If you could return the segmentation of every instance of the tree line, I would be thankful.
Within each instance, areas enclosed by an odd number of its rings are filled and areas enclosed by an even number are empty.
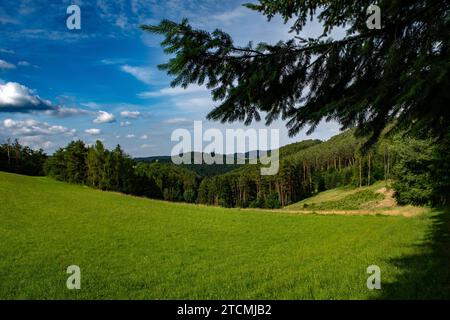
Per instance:
[[[183,166],[170,163],[155,162],[151,163],[136,161],[126,154],[119,145],[112,150],[106,149],[102,142],[98,140],[93,146],[87,146],[81,140],[71,142],[48,157],[42,150],[34,151],[28,147],[20,145],[17,141],[0,145],[0,170],[31,175],[47,175],[61,181],[86,185],[97,189],[113,191],[156,199],[232,207],[279,208],[302,200],[316,193],[338,187],[350,185],[357,187],[367,186],[384,179],[387,185],[395,189],[395,196],[400,204],[448,204],[450,192],[450,151],[445,147],[450,141],[450,136],[445,137],[446,144],[438,143],[434,139],[401,134],[390,137],[383,137],[369,150],[362,151],[365,144],[364,139],[355,137],[353,130],[349,130],[324,142],[317,140],[308,140],[285,146],[280,149],[280,164],[278,174],[273,176],[260,176],[260,165],[245,164],[232,171],[212,176],[208,175],[203,176]]]
[[[43,165],[47,159],[47,156],[42,149],[38,150],[34,150],[27,146],[24,146],[19,143],[17,139],[13,141],[9,140],[0,145],[0,171],[9,172],[34,176],[44,175]]]
[[[423,137],[404,132],[385,135],[369,149],[365,149],[366,139],[355,137],[354,130],[349,130],[325,142],[305,141],[281,148],[280,167],[278,174],[274,176],[260,176],[258,165],[247,165],[226,174],[204,179],[199,186],[198,202],[200,203],[230,207],[244,207],[277,208],[300,201],[316,193],[342,186],[364,187],[379,181],[385,181],[387,187],[394,189],[396,198],[399,204],[428,205],[445,205],[450,203],[450,151],[447,146],[450,145],[450,133],[441,138]]]
[[[189,171],[170,164],[152,164],[138,163],[125,153],[118,144],[114,150],[107,150],[102,142],[98,141],[92,146],[86,146],[82,140],[70,142],[65,148],[58,149],[44,164],[44,170],[45,174],[61,181],[86,185],[97,189],[121,192],[138,196],[175,201],[195,202],[196,196],[197,176]]]
[[[199,190],[199,203],[211,204],[232,207],[236,206],[243,207],[277,208],[288,205],[309,197],[315,193],[350,184],[357,186],[369,185],[381,179],[388,179],[384,167],[388,165],[382,162],[383,156],[378,149],[366,154],[358,152],[364,141],[356,138],[351,130],[334,137],[325,142],[314,140],[307,140],[280,148],[280,166],[278,174],[273,176],[260,176],[259,171],[259,165],[248,165],[226,174],[202,180]]]

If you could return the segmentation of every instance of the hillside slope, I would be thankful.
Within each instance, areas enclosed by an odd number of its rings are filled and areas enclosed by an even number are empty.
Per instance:
[[[349,214],[372,215],[380,214],[381,215],[402,215],[408,217],[419,215],[427,211],[426,208],[410,206],[398,206],[393,196],[395,192],[391,189],[385,187],[385,182],[378,182],[373,185],[359,188],[349,186],[341,187],[321,192],[313,196],[291,205],[284,208],[284,210],[291,211],[297,211],[306,213],[327,214]]]
[[[46,178],[33,178],[0,172],[0,257],[0,299],[202,299],[360,299],[383,298],[449,298],[446,278],[447,260],[435,252],[437,246],[433,239],[445,239],[434,221],[443,221],[447,216],[440,212],[429,212],[420,218],[353,216],[329,216],[301,215],[219,208],[163,202],[90,189],[86,187],[62,183]],[[366,287],[366,268],[374,263],[383,270],[383,291],[369,291]],[[78,265],[81,270],[81,290],[70,291],[66,287],[68,265]]]

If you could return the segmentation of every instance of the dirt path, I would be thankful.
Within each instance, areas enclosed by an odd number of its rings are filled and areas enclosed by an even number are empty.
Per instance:
[[[385,199],[380,201],[377,201],[377,204],[373,207],[378,208],[390,208],[397,207],[397,202],[394,197],[394,190],[392,189],[388,189],[384,187],[380,189],[376,191],[376,192],[384,195]]]
[[[307,214],[330,215],[375,215],[398,216],[411,217],[419,215],[427,210],[424,208],[409,206],[399,206],[394,196],[394,190],[383,187],[374,192],[385,195],[383,200],[370,201],[361,206],[361,209],[355,210],[319,210],[297,209],[286,208],[277,210],[269,210],[272,212],[278,212],[296,214]],[[267,210],[262,209],[262,211],[269,211]]]
[[[395,207],[391,209],[371,209],[349,210],[325,210],[321,211],[301,210],[277,210],[283,212],[287,212],[297,214],[307,214],[330,215],[375,215],[398,216],[411,217],[416,216],[422,214],[426,209],[417,207],[410,206],[403,207]]]
[[[383,187],[375,192],[385,195],[383,200],[372,201],[365,204],[358,210],[315,210],[292,210],[286,209],[282,211],[286,212],[287,211],[291,213],[304,214],[336,215],[379,215],[398,216],[411,217],[419,215],[423,213],[426,209],[412,206],[399,206],[394,196],[394,190]]]
[[[249,208],[241,209],[239,210],[254,211],[259,211],[264,212],[289,214],[300,215],[306,215],[310,214],[319,215],[368,215],[372,216],[377,215],[391,216],[395,216],[412,217],[420,215],[426,211],[426,208],[417,207],[411,206],[402,206],[404,207],[396,206],[398,207],[386,208],[378,208],[354,210],[315,210],[306,210],[284,209],[259,209]]]

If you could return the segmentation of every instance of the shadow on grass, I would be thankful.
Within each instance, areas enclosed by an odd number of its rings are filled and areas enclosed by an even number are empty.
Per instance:
[[[442,208],[440,209],[434,209],[431,217],[432,225],[422,244],[417,245],[420,253],[390,260],[388,262],[400,269],[402,273],[395,282],[382,284],[382,288],[379,299],[450,299],[450,208]]]

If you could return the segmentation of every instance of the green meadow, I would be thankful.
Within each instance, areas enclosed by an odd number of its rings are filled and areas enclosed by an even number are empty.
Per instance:
[[[449,215],[446,210],[428,209],[423,214],[408,218],[400,216],[328,215],[302,214],[286,211],[242,210],[163,202],[90,189],[86,187],[61,183],[45,177],[28,177],[0,172],[0,299],[384,299],[449,298]],[[66,289],[67,269],[71,264],[81,267],[81,290]],[[368,290],[366,284],[369,275],[366,271],[371,264],[381,267],[381,290]]]

